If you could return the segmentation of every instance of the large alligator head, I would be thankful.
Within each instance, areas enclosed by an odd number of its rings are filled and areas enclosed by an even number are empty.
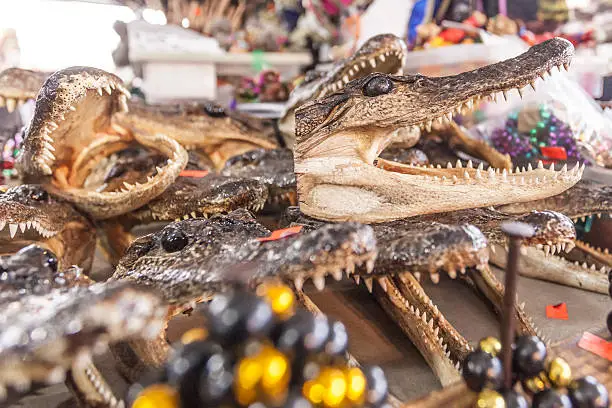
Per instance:
[[[17,106],[21,105],[29,100],[35,99],[39,91],[49,74],[42,72],[28,70],[17,68],[10,68],[0,72],[0,107],[5,106],[9,112],[13,112]]]
[[[134,242],[120,262],[113,276],[114,280],[126,280],[149,286],[157,287],[171,304],[181,306],[236,285],[247,285],[253,288],[267,279],[284,279],[303,283],[305,279],[324,280],[326,275],[341,276],[344,269],[354,271],[355,265],[372,264],[376,254],[375,247],[376,243],[371,227],[353,223],[329,225],[315,231],[290,236],[281,239],[266,241],[271,232],[258,222],[245,210],[236,210],[228,215],[186,220],[169,224],[159,232],[139,238]]]
[[[136,134],[141,133],[155,134],[160,133],[167,135],[177,141],[188,150],[201,150],[208,154],[217,168],[221,168],[229,157],[257,148],[265,148],[270,149],[276,147],[276,141],[271,139],[260,125],[252,119],[228,112],[225,108],[213,102],[198,103],[177,105],[155,105],[131,104],[129,113],[119,113],[113,118],[116,124]]]
[[[575,184],[581,178],[582,170],[578,164],[571,172],[564,168],[559,172],[540,167],[516,174],[506,171],[456,168],[448,169],[419,169],[379,159],[376,166],[378,156],[388,143],[401,136],[406,141],[412,134],[412,145],[418,141],[418,126],[429,128],[432,122],[450,122],[453,112],[471,108],[475,103],[499,92],[505,93],[514,88],[520,90],[556,67],[568,66],[574,47],[564,39],[553,39],[535,46],[520,56],[475,70],[453,76],[432,78],[419,75],[395,76],[377,73],[351,82],[341,91],[302,106],[296,113],[296,134],[295,167],[300,205],[303,212],[316,218],[334,221],[353,220],[364,222],[379,222],[422,214],[532,200],[558,194]]]
[[[355,54],[334,64],[332,68],[326,71],[319,72],[310,70],[303,81],[292,91],[285,110],[279,122],[279,128],[285,137],[288,147],[293,148],[295,140],[295,111],[302,105],[308,101],[318,99],[340,90],[349,82],[375,72],[402,75],[407,53],[406,43],[402,39],[391,34],[382,34],[373,37],[366,41]]]
[[[139,207],[164,191],[176,178],[187,162],[187,153],[176,141],[160,134],[137,133],[133,135],[111,127],[111,118],[114,113],[128,110],[127,101],[130,95],[118,77],[98,69],[86,67],[73,67],[56,72],[47,79],[38,94],[34,116],[26,132],[21,153],[17,162],[20,172],[26,181],[44,184],[45,188],[66,199],[96,218],[108,218]],[[99,192],[84,186],[84,180],[101,159],[125,148],[134,141],[158,151],[169,159],[157,175],[142,185],[128,191]]]
[[[41,186],[33,185],[19,185],[0,193],[0,253],[11,253],[31,243],[36,243],[52,251],[58,257],[60,269],[64,269],[77,264],[87,273],[92,265],[96,241],[96,233],[93,224],[73,207],[70,203],[46,192]]]

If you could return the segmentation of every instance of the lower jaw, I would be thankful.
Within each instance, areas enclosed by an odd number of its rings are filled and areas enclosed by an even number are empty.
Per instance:
[[[132,211],[144,205],[164,192],[168,186],[173,183],[187,164],[188,158],[187,152],[175,141],[163,135],[152,136],[135,134],[134,139],[141,144],[161,152],[169,158],[167,163],[156,176],[150,177],[145,184],[127,185],[124,190],[109,192],[99,192],[88,190],[82,187],[87,175],[100,157],[105,157],[127,146],[125,141],[115,137],[108,139],[108,143],[102,143],[90,146],[85,154],[81,154],[70,171],[70,177],[65,176],[67,172],[55,171],[53,181],[48,187],[51,192],[74,203],[77,207],[86,212],[96,219],[106,219]]]

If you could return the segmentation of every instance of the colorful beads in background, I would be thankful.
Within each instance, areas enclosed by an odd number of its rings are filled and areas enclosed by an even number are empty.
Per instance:
[[[519,336],[513,346],[512,367],[513,375],[513,387],[509,390],[503,390],[503,372],[501,360],[498,356],[501,351],[501,343],[495,337],[488,337],[480,341],[478,349],[467,355],[464,361],[462,374],[468,388],[479,393],[476,406],[480,408],[526,408],[531,406],[535,408],[554,407],[558,408],[589,407],[605,408],[609,406],[609,394],[605,387],[593,377],[589,376],[573,380],[570,366],[562,358],[549,358],[545,344],[537,336]]]
[[[388,390],[386,377],[379,367],[350,367],[346,359],[348,338],[344,325],[340,322],[296,308],[296,298],[290,287],[278,284],[266,284],[257,288],[257,295],[246,291],[229,292],[218,296],[208,304],[196,309],[196,316],[201,316],[204,322],[203,327],[191,329],[184,334],[165,365],[160,371],[151,373],[130,388],[127,398],[128,406],[135,408],[161,407],[165,408],[228,407],[302,407],[346,408],[355,407],[381,407],[386,405]]]
[[[23,140],[23,131],[19,129],[10,129],[12,130],[7,130],[8,138],[6,138],[2,147],[2,156],[0,162],[0,167],[2,171],[0,177],[0,183],[4,183],[8,180],[17,178],[17,172],[14,167],[15,159],[19,153],[21,144]],[[0,139],[0,144],[4,141]]]
[[[514,164],[523,165],[529,163],[536,163],[541,159],[546,165],[555,162],[566,162],[573,163],[578,161],[590,164],[585,158],[581,156],[571,128],[565,123],[553,114],[547,106],[543,105],[539,109],[539,119],[536,125],[527,132],[520,132],[518,126],[518,112],[513,112],[509,114],[504,126],[493,130],[490,140],[492,145],[502,153],[510,155]]]

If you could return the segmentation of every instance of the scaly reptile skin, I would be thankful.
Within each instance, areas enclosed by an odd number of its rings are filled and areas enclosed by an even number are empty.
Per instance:
[[[88,273],[93,262],[96,240],[96,234],[94,226],[87,218],[66,201],[46,192],[41,186],[33,185],[19,185],[0,193],[0,253],[10,253],[31,243],[35,243],[51,250],[58,258],[60,270],[74,265],[78,266]]]
[[[498,172],[491,168],[488,173],[478,169],[419,169],[379,159],[376,167],[374,162],[382,150],[394,139],[402,138],[405,143],[415,144],[419,138],[418,126],[430,128],[433,121],[450,122],[453,112],[461,111],[494,94],[529,85],[555,67],[569,65],[574,47],[564,39],[553,39],[535,46],[520,56],[472,71],[448,77],[431,78],[420,75],[394,76],[378,73],[350,82],[343,90],[302,106],[296,113],[296,131],[295,170],[297,175],[298,197],[302,212],[315,218],[331,221],[353,220],[363,222],[381,222],[423,214],[534,200],[561,193],[579,180],[583,170],[578,164],[571,172],[564,168],[560,171],[538,168],[516,175],[506,170]]]
[[[292,92],[279,122],[279,129],[284,137],[287,147],[294,148],[295,140],[295,111],[306,102],[321,98],[331,93],[341,90],[348,82],[365,76],[373,72],[402,75],[407,53],[407,47],[405,41],[391,34],[383,34],[372,37],[364,43],[360,49],[350,57],[337,62],[328,70],[320,72],[310,70],[302,81]]]
[[[378,254],[372,274],[364,279],[367,288],[372,292],[375,279],[383,291],[373,291],[380,303],[416,346],[444,386],[458,380],[460,363],[471,349],[467,341],[446,319],[430,299],[419,282],[422,275],[428,276],[436,285],[444,274],[452,279],[465,278],[479,293],[487,298],[498,313],[502,310],[503,286],[486,267],[488,260],[487,245],[505,243],[505,239],[500,230],[501,223],[508,221],[522,221],[533,225],[537,234],[525,244],[535,245],[552,240],[560,245],[572,244],[576,234],[571,220],[561,214],[547,211],[518,216],[506,215],[492,209],[483,208],[414,217],[391,222],[372,225],[378,244]],[[284,224],[305,225],[311,228],[319,228],[326,223],[301,215],[298,207],[291,207],[285,215]],[[537,334],[536,328],[521,306],[515,305],[519,334]],[[303,281],[297,281],[295,286],[300,288]]]
[[[21,393],[39,384],[54,384],[64,380],[66,373],[70,369],[69,382],[75,389],[77,398],[86,406],[118,407],[122,404],[112,393],[91,362],[92,355],[100,353],[109,343],[132,338],[148,338],[157,336],[162,329],[168,309],[151,290],[123,282],[93,283],[76,268],[58,272],[57,264],[50,262],[52,254],[40,247],[30,246],[13,255],[0,257],[0,268],[8,277],[2,281],[0,302],[3,312],[0,318],[0,400],[5,399],[8,387]]]

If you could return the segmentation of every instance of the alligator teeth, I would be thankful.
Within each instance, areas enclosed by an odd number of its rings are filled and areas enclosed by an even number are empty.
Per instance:
[[[336,271],[332,271],[331,273],[333,277],[336,281],[340,281],[342,278],[342,270],[334,270]]]
[[[383,291],[387,292],[388,288],[387,287],[387,283],[385,279],[378,279],[377,281],[383,290]]]
[[[9,224],[9,230],[11,239],[13,239],[16,234],[18,227],[18,225],[16,224]]]
[[[365,277],[364,282],[369,292],[372,293],[373,289],[373,278],[366,278]]]
[[[368,273],[372,273],[373,269],[374,271],[375,261],[371,259],[370,260],[369,258],[366,262],[366,269]]]
[[[325,287],[325,277],[323,276],[317,276],[313,278],[313,282],[316,288],[320,291],[324,289]]]
[[[430,276],[431,281],[435,284],[439,283],[440,279],[440,277],[439,273],[435,272],[436,273],[432,273]]]
[[[101,87],[98,87],[97,90],[97,94],[98,92],[99,96],[103,96],[103,91]]]
[[[112,94],[112,88],[108,84],[104,86],[104,90],[110,95]]]
[[[9,113],[12,113],[15,109],[17,105],[17,101],[16,100],[11,98],[7,98],[6,101],[6,108]]]
[[[369,62],[373,69],[374,68],[376,67],[376,60],[375,62],[374,58],[370,58],[369,61]]]
[[[344,77],[343,75],[343,79],[344,83],[348,83],[349,82],[349,78],[346,74]]]
[[[381,54],[379,57],[379,59],[383,62],[385,62],[385,58],[386,60],[385,56]]]

